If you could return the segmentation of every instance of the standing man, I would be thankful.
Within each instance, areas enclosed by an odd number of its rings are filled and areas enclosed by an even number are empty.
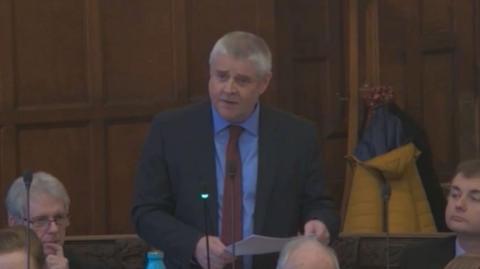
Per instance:
[[[293,115],[275,110],[259,103],[259,98],[267,89],[271,76],[271,53],[265,41],[254,34],[243,32],[231,32],[219,39],[210,53],[209,101],[173,111],[161,113],[154,119],[139,162],[132,213],[133,222],[139,235],[150,244],[164,251],[167,269],[208,267],[204,219],[208,218],[209,252],[212,269],[220,269],[233,262],[235,258],[226,250],[226,246],[252,234],[280,237],[295,236],[299,231],[313,236],[326,243],[338,233],[339,219],[329,198],[324,195],[325,183],[321,174],[316,129],[314,125]],[[241,258],[244,268],[275,268],[277,254]],[[204,210],[200,193],[209,193],[208,208]]]
[[[407,248],[402,256],[401,265],[401,269],[442,269],[455,257],[465,254],[480,255],[480,160],[471,160],[460,163],[457,168],[456,173],[451,183],[450,189],[447,201],[447,206],[445,211],[446,223],[449,229],[455,233],[455,236],[426,242]]]
[[[44,253],[46,257],[46,269],[81,269],[104,268],[99,265],[93,265],[88,263],[73,253],[68,251],[64,251],[64,246],[66,230],[70,223],[69,214],[70,198],[63,184],[56,177],[44,172],[37,172],[33,174],[30,190],[30,227],[40,239],[42,243]],[[5,203],[8,216],[8,222],[9,226],[20,225],[27,225],[26,212],[27,208],[26,197],[26,190],[23,177],[19,177],[13,182],[8,191]]]

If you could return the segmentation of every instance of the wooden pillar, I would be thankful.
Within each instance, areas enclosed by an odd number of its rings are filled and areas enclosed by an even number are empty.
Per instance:
[[[348,155],[352,154],[353,150],[357,143],[358,123],[358,99],[359,77],[358,62],[359,64],[359,44],[358,21],[358,0],[345,0],[345,11],[347,20],[345,32],[346,32],[346,43],[347,45],[346,60],[348,99],[348,127],[347,150]],[[344,192],[342,200],[342,206],[341,211],[342,221],[345,217],[346,209],[348,202],[348,195],[350,191],[352,174],[349,166],[347,165],[346,175],[344,187]]]
[[[359,23],[359,0],[346,0],[345,7],[347,22],[346,27],[347,53],[346,62],[348,78],[348,130],[347,155],[351,155],[358,142],[359,122],[359,90],[360,86],[359,75],[359,57],[360,53],[365,53],[366,83],[376,87],[381,84],[380,73],[379,33],[379,11],[379,4],[378,0],[370,0],[366,1],[365,17],[365,52],[360,52]],[[352,172],[349,165],[347,165],[345,184],[341,211],[342,219],[344,219],[351,186]]]

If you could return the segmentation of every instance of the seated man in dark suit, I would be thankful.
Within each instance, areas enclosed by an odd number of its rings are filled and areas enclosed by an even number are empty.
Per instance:
[[[27,262],[26,244],[28,236],[26,234],[26,230],[24,226],[16,226],[0,230],[0,268],[5,269],[24,269]],[[30,258],[30,269],[43,269],[45,262],[45,256],[43,252],[42,245],[39,239],[33,231],[30,234],[30,252],[29,250]]]
[[[98,265],[86,264],[85,259],[81,259],[76,255],[63,249],[66,233],[66,228],[70,225],[69,214],[70,198],[63,184],[56,177],[44,172],[35,172],[33,176],[30,189],[30,226],[42,242],[44,252],[46,256],[46,269],[54,268],[57,269],[82,269],[103,268]],[[23,178],[19,177],[13,182],[8,191],[5,204],[8,216],[8,222],[10,226],[17,225],[27,225],[26,212],[26,190]]]
[[[480,254],[480,160],[469,160],[458,165],[455,176],[452,181],[448,197],[448,201],[445,213],[447,226],[457,235],[455,236],[437,240],[433,240],[407,248],[404,253],[401,262],[401,269],[410,269],[415,268],[430,269],[444,268],[450,260],[457,256],[465,254]]]

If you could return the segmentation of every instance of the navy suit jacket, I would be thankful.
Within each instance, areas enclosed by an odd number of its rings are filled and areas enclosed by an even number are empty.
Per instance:
[[[404,251],[400,261],[400,269],[443,269],[448,263],[451,260],[455,257],[455,242],[456,236],[438,239],[434,239],[407,247]]]
[[[166,268],[192,268],[191,262],[197,242],[204,234],[204,212],[200,194],[206,191],[211,195],[208,201],[208,218],[209,234],[218,235],[217,196],[215,166],[215,150],[211,106],[209,101],[176,110],[161,113],[154,119],[141,156],[135,181],[135,190],[132,214],[134,225],[138,234],[151,245],[165,251]],[[316,130],[313,124],[292,115],[271,109],[261,104],[260,110],[258,157],[258,173],[254,220],[254,233],[270,236],[285,237],[296,235],[307,220],[318,219],[325,222],[333,238],[338,234],[339,219],[329,198],[324,195],[324,180],[321,174]],[[253,268],[275,268],[277,255],[260,255],[253,258]]]

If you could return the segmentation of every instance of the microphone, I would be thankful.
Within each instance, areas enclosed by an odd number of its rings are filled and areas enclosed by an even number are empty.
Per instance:
[[[391,187],[388,181],[386,180],[385,180],[382,185],[382,195],[383,201],[388,202],[390,198],[391,194]]]
[[[26,217],[27,225],[25,226],[26,240],[25,249],[26,247],[26,256],[27,254],[26,260],[27,264],[26,269],[30,269],[30,248],[31,250],[30,243],[30,212],[30,189],[33,178],[33,174],[29,171],[25,171],[23,174],[23,180],[25,185],[26,193]]]
[[[389,216],[388,211],[389,200],[391,195],[391,187],[388,181],[383,174],[384,173],[379,172],[382,179],[381,194],[382,194],[383,206],[383,229],[386,234],[386,268],[389,269],[390,267],[390,235],[388,225],[389,227],[388,216]]]
[[[210,251],[209,247],[208,218],[209,214],[207,201],[209,197],[209,195],[207,191],[206,183],[204,182],[202,188],[203,186],[203,191],[200,196],[203,202],[204,218],[204,233],[206,237],[207,258],[207,269],[211,269],[210,260]]]

